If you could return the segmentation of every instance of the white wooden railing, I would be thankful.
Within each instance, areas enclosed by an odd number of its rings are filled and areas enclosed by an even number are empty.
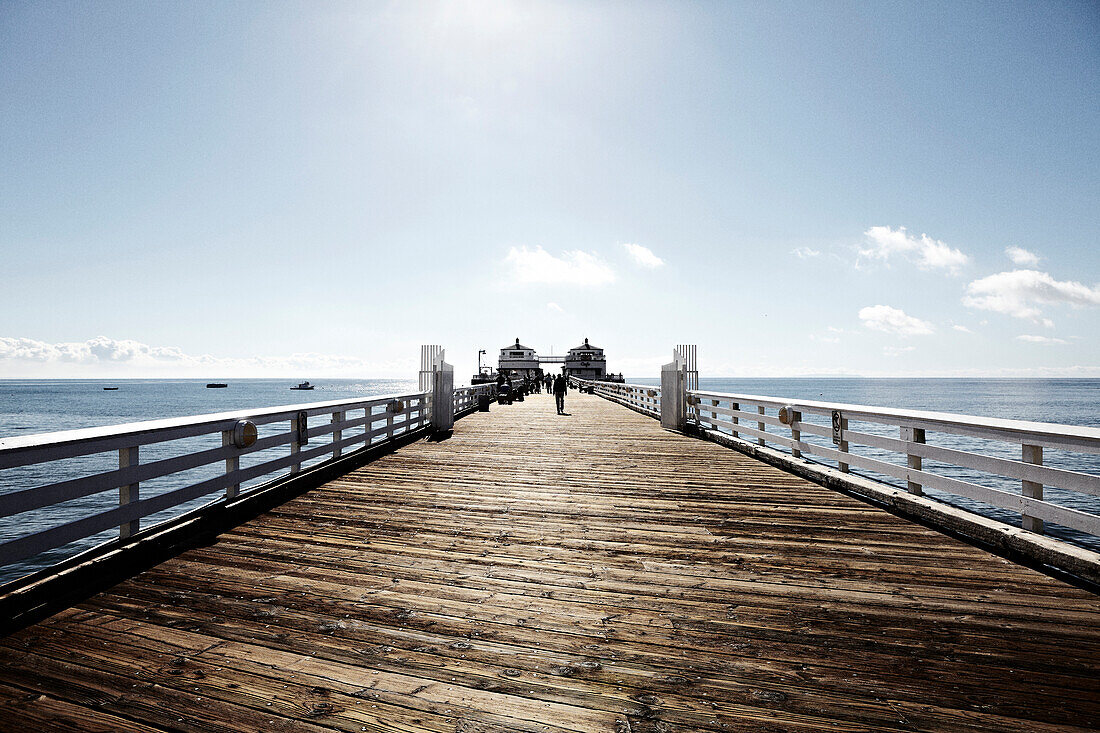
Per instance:
[[[1044,522],[1051,522],[1094,536],[1100,536],[1100,516],[1044,499],[1044,487],[1100,497],[1100,475],[1044,464],[1044,450],[1054,451],[1064,465],[1066,455],[1100,454],[1100,429],[1096,428],[933,412],[895,409],[689,389],[686,402],[689,423],[762,446],[776,448],[796,458],[814,458],[834,463],[841,472],[849,472],[852,467],[889,479],[899,479],[912,494],[922,495],[926,487],[1020,514],[1023,529],[1044,533]],[[660,415],[660,388],[633,384],[612,384],[573,379],[578,386],[591,387],[594,393],[659,419]],[[1019,491],[1009,490],[1018,481]]]
[[[0,567],[117,527],[123,540],[137,532],[143,518],[222,491],[225,499],[236,498],[243,484],[261,478],[274,479],[299,473],[305,463],[337,459],[352,449],[380,444],[428,425],[425,392],[203,415],[0,439],[0,482],[10,485],[3,470],[115,453],[119,468],[0,494],[0,519],[12,518],[64,502],[110,491],[118,491],[118,506],[43,528],[41,520],[23,523],[35,529],[0,543]],[[139,488],[142,483],[203,467],[220,464],[217,475],[141,499]],[[285,446],[287,452],[271,459],[267,452],[260,463],[241,468],[241,457]],[[180,454],[143,463],[139,459],[143,448],[159,456],[172,453],[171,441],[186,441],[177,447]],[[220,437],[220,446],[195,450],[197,444],[215,445]],[[467,394],[455,397],[465,405]]]
[[[1044,465],[1044,448],[1073,453],[1100,454],[1100,429],[1095,428],[922,411],[894,409],[695,390],[688,395],[700,424],[763,445],[779,446],[797,458],[809,454],[834,463],[844,473],[855,467],[904,481],[909,492],[920,495],[928,487],[1021,514],[1023,528],[1042,533],[1045,520],[1096,536],[1100,535],[1100,516],[1043,500],[1044,485],[1100,497],[1100,475]],[[974,474],[1020,482],[1020,493],[943,475],[941,464],[967,469]],[[977,450],[963,450],[935,444],[949,441],[958,444],[960,440]],[[870,448],[879,457],[853,451],[858,447]],[[805,419],[810,415],[825,418],[819,423]],[[811,441],[805,436],[818,436],[829,441]],[[885,430],[894,431],[897,437],[882,434]]]
[[[580,379],[573,376],[570,381],[572,387],[591,388],[593,393],[615,402],[629,406],[654,417],[660,417],[660,387],[621,383],[615,383]]]
[[[477,400],[479,396],[487,396],[491,398],[495,396],[496,392],[496,384],[487,383],[487,384],[459,387],[454,389],[454,413],[456,416],[473,409],[477,407]]]

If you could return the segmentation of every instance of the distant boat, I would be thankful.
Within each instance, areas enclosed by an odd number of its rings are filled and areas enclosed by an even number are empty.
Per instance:
[[[103,387],[103,390],[110,391],[117,391],[119,388],[116,386],[112,386],[110,387]]]
[[[209,383],[205,386],[208,388],[226,388],[228,385],[225,383]]]
[[[305,381],[296,386],[289,388],[292,390],[313,390],[315,385],[311,385],[309,381]]]

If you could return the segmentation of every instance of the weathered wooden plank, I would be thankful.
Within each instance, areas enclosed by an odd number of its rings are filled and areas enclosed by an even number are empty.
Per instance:
[[[86,731],[94,733],[135,733],[171,729],[144,722],[136,722],[89,706],[72,703],[49,696],[0,683],[0,726],[7,730],[21,729],[39,732],[56,731]]]
[[[653,420],[598,398],[569,394],[565,418],[556,415],[549,395],[465,418],[447,441],[415,443],[310,492],[239,528],[0,643],[0,679],[25,695],[135,723],[197,729],[273,729],[441,731],[896,730],[1078,730],[1100,718],[1100,605],[1092,595],[718,446],[663,432]],[[203,702],[181,722],[170,717],[188,706],[192,695]]]

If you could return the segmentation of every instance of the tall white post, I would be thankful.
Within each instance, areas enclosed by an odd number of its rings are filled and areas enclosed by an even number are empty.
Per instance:
[[[688,344],[676,345],[674,352],[674,356],[682,366],[684,382],[684,400],[685,426],[689,421],[698,424],[700,420],[700,412],[697,398],[689,393],[699,390],[697,346]]]
[[[439,345],[422,345],[421,350],[419,380],[419,390],[422,392],[430,392],[432,389],[432,374],[434,370],[434,365],[442,359],[443,348]]]
[[[674,360],[668,364],[662,365],[661,380],[661,424],[663,428],[682,432],[686,424],[686,363],[678,351],[674,351]]]
[[[445,433],[453,429],[454,421],[454,372],[453,365],[447,364],[444,360],[445,352],[441,349],[434,357],[431,370],[431,407],[430,418],[433,434]]]

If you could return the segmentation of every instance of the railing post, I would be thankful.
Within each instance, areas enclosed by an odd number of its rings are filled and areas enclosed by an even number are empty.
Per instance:
[[[119,449],[119,469],[136,467],[139,463],[139,446]],[[139,484],[135,483],[119,487],[119,506],[126,506],[139,500]],[[140,523],[140,517],[126,522],[120,523],[119,539],[127,539],[139,531]]]
[[[731,416],[732,422],[734,427],[732,433],[733,437],[738,438],[740,434],[736,428],[739,424],[739,419],[737,415]],[[730,405],[731,410],[735,411],[739,411],[740,409],[739,403],[731,402]]]
[[[342,453],[342,447],[340,444],[342,440],[342,429],[338,427],[333,430],[332,436],[333,452],[333,458],[339,458]],[[332,416],[331,423],[338,425],[343,424],[345,417],[344,411],[332,412]]]
[[[301,444],[299,441],[302,430],[299,424],[300,417],[291,418],[290,427],[292,438],[290,452],[292,456],[297,456],[301,450]],[[290,474],[294,475],[300,472],[301,468],[301,463],[297,461],[291,464],[290,470]]]
[[[1022,462],[1038,465],[1043,465],[1043,446],[1023,444],[1022,449]],[[1043,500],[1043,484],[1026,480],[1022,480],[1022,496]],[[1022,518],[1022,529],[1044,534],[1044,523],[1042,519],[1023,513]]]
[[[907,442],[921,444],[925,443],[925,429],[902,427],[900,430],[901,434],[901,439]],[[922,457],[911,453],[907,452],[907,465],[909,469],[922,470]],[[908,491],[915,495],[923,495],[923,487],[921,483],[908,481]]]
[[[837,450],[843,453],[848,452],[848,441],[843,439],[844,434],[848,432],[848,418],[842,416],[840,419],[840,434],[843,437],[837,445]],[[836,463],[837,468],[843,473],[849,473],[850,471],[848,464],[838,460]]]
[[[792,440],[796,442],[796,443],[800,441],[801,431],[793,426],[796,423],[800,423],[802,415],[800,411],[792,411],[792,417],[791,430]],[[800,449],[796,445],[792,445],[791,451],[794,458],[800,458],[802,454]]]
[[[766,432],[766,423],[762,421],[757,422],[758,428],[761,432]],[[757,412],[760,416],[765,414],[765,406],[758,406]],[[760,436],[757,440],[758,445],[764,446],[766,442],[764,438]]]
[[[233,455],[225,458],[225,472],[228,476],[239,469],[239,455]],[[223,448],[230,447],[235,447],[233,430],[222,431],[222,444]],[[226,486],[226,498],[230,499],[234,498],[239,494],[240,484]]]

